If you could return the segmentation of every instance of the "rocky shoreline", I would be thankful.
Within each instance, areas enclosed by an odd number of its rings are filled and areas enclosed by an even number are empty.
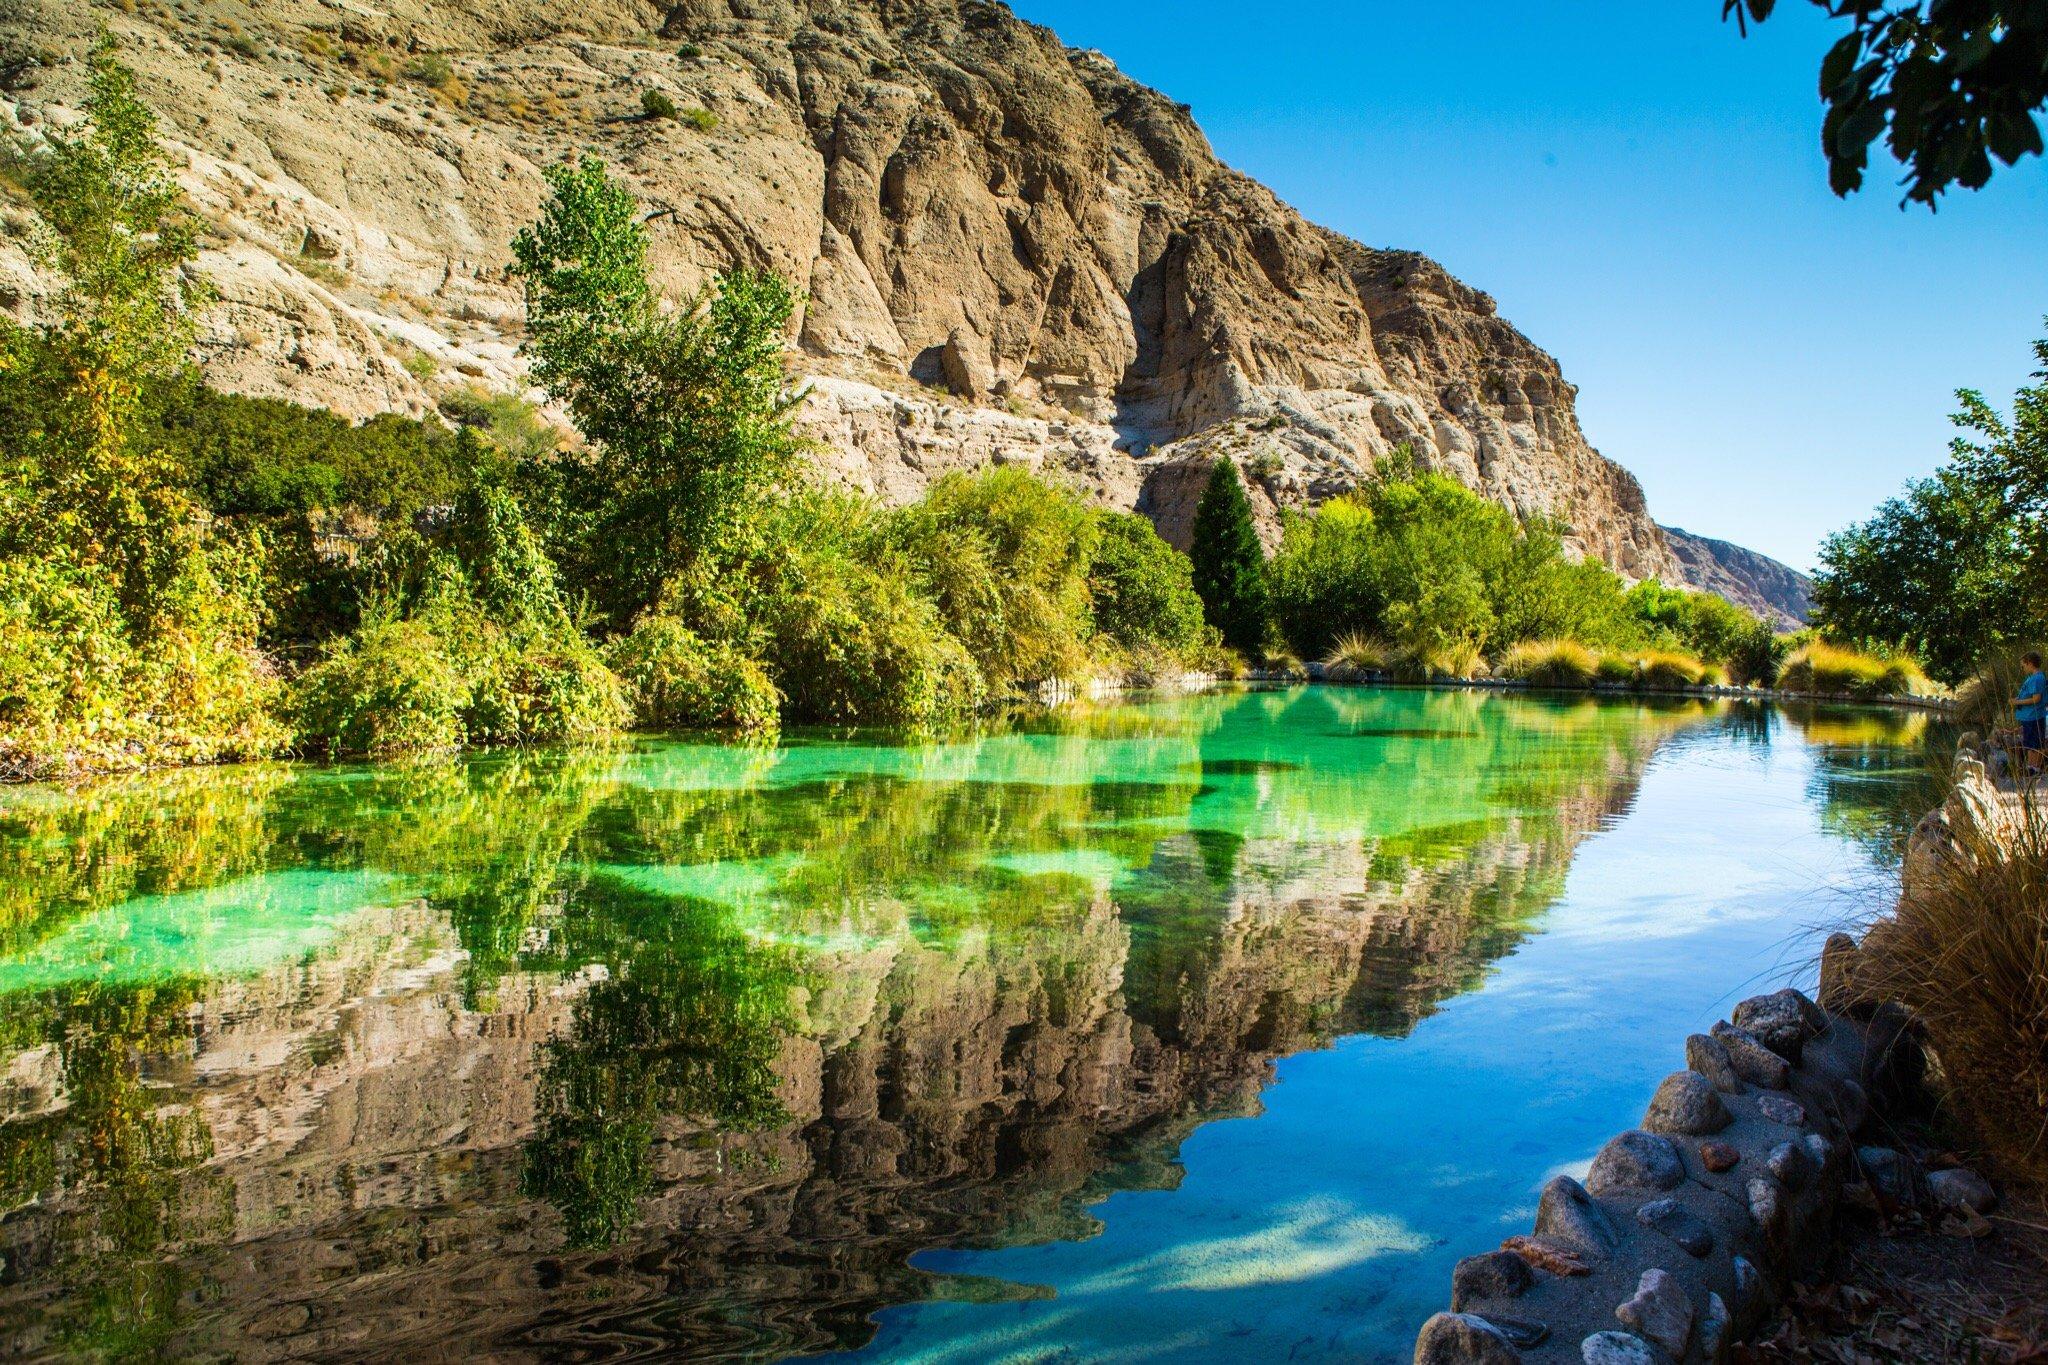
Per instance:
[[[1728,1020],[1685,1040],[1685,1067],[1660,1084],[1638,1129],[1615,1136],[1597,1154],[1583,1183],[1561,1174],[1543,1188],[1533,1233],[1457,1263],[1449,1308],[1422,1326],[1414,1355],[1418,1364],[1584,1361],[1586,1365],[1722,1362],[1733,1344],[1755,1330],[1792,1281],[1824,1260],[1843,1201],[1982,1217],[1996,1202],[1988,1183],[1965,1169],[1923,1174],[1911,1157],[1882,1143],[1890,1115],[1915,1102],[1925,1062],[1905,1011],[1887,1005],[1858,1020],[1789,989],[1743,1001]]]
[[[1489,678],[1459,679],[1440,678],[1421,682],[1404,682],[1382,674],[1340,676],[1321,663],[1308,663],[1300,674],[1257,670],[1246,673],[1245,681],[1279,683],[1313,683],[1337,686],[1386,687],[1527,692],[1541,691],[1600,696],[1670,696],[1718,699],[1888,706],[1943,712],[1955,710],[1953,697],[1934,695],[1866,696],[1849,693],[1804,692],[1728,685],[1708,685],[1679,688],[1648,688],[1616,683],[1594,683],[1582,688],[1539,687],[1522,680]]]
[[[1837,1213],[1850,1204],[1891,1216],[1911,1212],[1981,1231],[1998,1198],[1986,1180],[1964,1167],[1925,1170],[1897,1136],[1926,1107],[1928,1062],[1915,1021],[1898,1003],[1875,1003],[1856,983],[1859,946],[1849,934],[1836,933],[1821,954],[1819,1003],[1790,988],[1742,1001],[1727,1020],[1684,1040],[1684,1067],[1659,1084],[1639,1128],[1615,1136],[1595,1156],[1583,1182],[1559,1174],[1544,1186],[1533,1231],[1457,1263],[1449,1308],[1422,1325],[1414,1355],[1417,1365],[1581,1361],[1588,1365],[1716,1365],[1761,1328],[1793,1283],[1824,1268],[1835,1246]],[[2008,819],[1982,757],[1967,747],[1958,759],[1956,790],[1916,828],[1907,854],[1906,884],[1953,842],[1956,825]]]

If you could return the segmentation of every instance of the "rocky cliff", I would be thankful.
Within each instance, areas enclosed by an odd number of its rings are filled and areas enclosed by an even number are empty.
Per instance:
[[[1774,622],[1782,629],[1796,629],[1805,625],[1812,609],[1812,579],[1778,561],[1730,542],[1699,536],[1668,525],[1662,529],[1680,568],[1681,581],[1716,593]]]
[[[1184,543],[1194,494],[1214,454],[1230,451],[1248,468],[1270,534],[1276,509],[1341,492],[1398,442],[1516,511],[1562,518],[1578,546],[1631,576],[1684,576],[1634,477],[1590,448],[1557,363],[1497,315],[1493,301],[1418,254],[1369,248],[1307,222],[1260,185],[1221,164],[1183,106],[1124,77],[1113,64],[981,0],[592,0],[570,7],[527,0],[264,1],[11,0],[0,22],[0,127],[29,130],[75,117],[87,39],[103,23],[119,37],[180,158],[192,203],[212,228],[201,267],[219,288],[203,355],[208,376],[225,387],[326,405],[353,415],[432,408],[450,388],[522,386],[519,301],[506,244],[542,199],[541,167],[592,150],[623,174],[648,206],[661,287],[680,298],[732,265],[773,267],[801,283],[809,297],[791,338],[796,367],[815,382],[806,418],[835,476],[891,498],[907,498],[943,471],[997,461],[1027,463],[1153,518]],[[15,233],[0,239],[0,287],[10,308],[32,312],[39,289]],[[665,93],[687,117],[645,117],[647,91]]]

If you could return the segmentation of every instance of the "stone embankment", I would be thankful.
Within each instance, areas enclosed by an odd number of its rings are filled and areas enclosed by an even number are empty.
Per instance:
[[[1432,1317],[1420,1331],[1414,1360],[1432,1365],[1561,1362],[1619,1365],[1722,1361],[1734,1342],[1754,1330],[1791,1280],[1823,1263],[1844,1200],[1889,1211],[1914,1206],[1980,1218],[1995,1200],[1986,1182],[1964,1170],[1923,1174],[1911,1157],[1885,1144],[1886,1117],[1916,1102],[1926,1061],[1905,1012],[1894,1005],[1868,1010],[1827,1009],[1791,989],[1741,1002],[1728,1020],[1685,1040],[1685,1066],[1660,1084],[1638,1129],[1617,1135],[1598,1152],[1583,1182],[1561,1174],[1544,1186],[1533,1231],[1457,1263],[1448,1311]]]

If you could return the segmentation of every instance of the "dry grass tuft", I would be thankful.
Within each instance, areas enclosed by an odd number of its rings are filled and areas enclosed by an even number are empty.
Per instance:
[[[1383,643],[1361,633],[1351,632],[1338,639],[1324,662],[1331,676],[1340,679],[1348,679],[1379,672],[1386,668],[1389,651]]]
[[[1883,659],[1838,645],[1816,640],[1792,654],[1780,672],[1777,687],[1789,691],[1886,697],[1928,694],[1934,688],[1915,662],[1906,658]]]
[[[1496,669],[1500,676],[1526,682],[1533,686],[1549,688],[1585,688],[1597,677],[1600,659],[1592,650],[1573,640],[1540,640],[1521,642],[1511,647],[1500,659]]]
[[[2035,793],[2023,794],[2021,818],[2000,823],[1998,832],[1987,831],[1980,820],[1955,829],[1944,855],[1925,858],[1909,880],[1895,916],[1872,927],[1857,960],[1855,994],[1871,1001],[1897,1000],[1920,1017],[1946,1079],[1947,1103],[2012,1178],[2048,1189],[2048,830]]]

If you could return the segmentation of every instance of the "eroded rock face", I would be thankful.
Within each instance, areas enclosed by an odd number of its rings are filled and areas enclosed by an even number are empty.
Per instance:
[[[1497,315],[1493,301],[1417,253],[1372,249],[1315,226],[1216,158],[1185,109],[997,5],[954,0],[691,0],[669,6],[607,0],[567,8],[531,0],[404,0],[372,10],[286,0],[251,10],[231,42],[201,20],[146,6],[129,14],[25,0],[11,26],[31,49],[80,54],[95,24],[110,21],[183,165],[180,177],[211,230],[201,267],[220,290],[201,355],[215,383],[366,415],[395,408],[424,413],[450,387],[523,388],[518,289],[507,273],[510,239],[542,202],[541,167],[590,148],[610,162],[647,205],[660,289],[682,299],[723,268],[773,267],[808,296],[791,334],[794,368],[820,383],[805,415],[831,474],[899,500],[948,470],[1017,459],[1048,466],[1109,504],[1140,507],[1185,544],[1194,482],[1224,452],[1253,469],[1253,501],[1271,538],[1280,509],[1349,489],[1397,442],[1516,512],[1568,522],[1573,544],[1631,577],[1683,575],[1634,478],[1588,446],[1558,364]],[[17,128],[75,118],[83,71],[75,56],[29,70],[25,87],[0,93],[0,120]],[[32,313],[40,286],[14,238],[0,238],[0,282]],[[649,89],[716,117],[710,129],[638,114]],[[445,58],[450,78],[439,83],[420,55]]]

